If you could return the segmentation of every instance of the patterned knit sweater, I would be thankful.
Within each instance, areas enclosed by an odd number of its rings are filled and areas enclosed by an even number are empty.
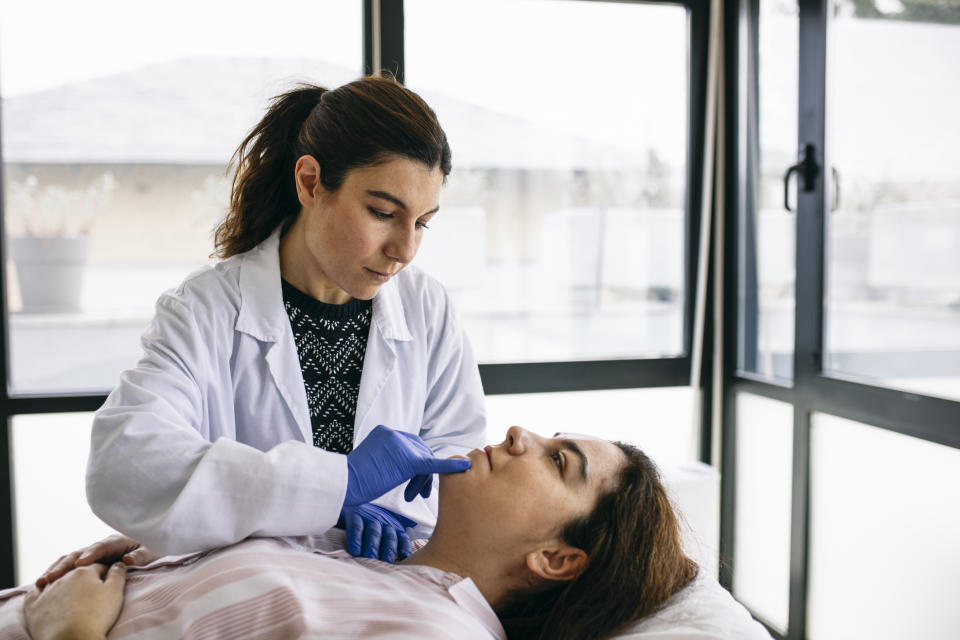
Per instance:
[[[300,291],[284,280],[282,286],[284,303],[292,328],[303,376],[311,421],[314,445],[333,452],[349,453],[353,448],[354,423],[363,362],[371,322],[372,300],[354,300],[342,305],[329,304],[319,301]]]

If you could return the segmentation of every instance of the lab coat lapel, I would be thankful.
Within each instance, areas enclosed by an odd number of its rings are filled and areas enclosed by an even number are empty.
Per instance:
[[[309,414],[309,409],[303,376],[298,354],[293,339],[292,330],[288,325],[287,330],[288,335],[282,336],[280,340],[270,345],[265,357],[269,367],[271,375],[279,391],[296,422],[303,442],[313,443],[312,427]]]
[[[376,424],[367,424],[366,418],[396,368],[397,354],[394,342],[412,340],[406,321],[399,290],[395,281],[391,280],[383,286],[373,300],[372,319],[366,347],[356,410],[354,428],[354,446],[361,442]]]
[[[272,378],[294,421],[304,442],[312,443],[312,430],[302,372],[289,320],[283,303],[279,261],[280,227],[270,237],[245,256],[240,267],[239,281],[241,300],[235,329],[251,336],[264,344],[265,359]]]

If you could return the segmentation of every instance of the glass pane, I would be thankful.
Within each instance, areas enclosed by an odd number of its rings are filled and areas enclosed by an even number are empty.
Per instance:
[[[741,264],[741,330],[740,369],[770,378],[791,379],[793,375],[795,254],[796,222],[794,215],[784,209],[782,176],[787,168],[796,162],[798,85],[798,7],[796,1],[762,0],[759,6],[757,66],[757,118],[759,131],[750,133],[750,138],[756,138],[758,166],[752,176],[756,183],[752,192],[744,195],[747,204],[741,230],[741,245],[744,255]],[[748,67],[743,66],[742,82],[749,84]],[[755,108],[744,104],[744,110]]]
[[[92,414],[85,413],[16,416],[12,419],[11,438],[11,454],[15,509],[16,560],[16,580],[18,584],[32,582],[61,555],[79,548],[116,532],[96,517],[88,507],[85,494],[85,473],[89,451]]]
[[[716,576],[719,545],[719,475],[715,469],[697,461],[698,422],[695,418],[696,395],[690,387],[660,388],[487,396],[488,434],[491,442],[498,442],[510,426],[517,425],[544,436],[551,436],[558,432],[584,433],[607,439],[625,441],[640,447],[660,466],[664,481],[684,519],[684,540],[686,552],[712,574]]]
[[[492,395],[486,397],[488,436],[492,441],[499,441],[511,425],[518,425],[536,433],[552,436],[556,432],[584,433],[612,440],[621,440],[638,445],[653,458],[665,464],[677,464],[697,459],[699,425],[695,419],[695,393],[688,387],[522,394]]]
[[[433,104],[452,144],[454,169],[443,195],[443,213],[435,219],[416,261],[446,284],[465,322],[480,361],[493,362],[678,355],[682,350],[684,285],[688,54],[687,17],[683,6],[553,1],[463,3],[443,0],[405,1],[406,83]]]
[[[2,131],[10,341],[11,388],[16,392],[104,390],[113,386],[120,371],[133,364],[141,351],[138,338],[151,316],[159,292],[177,285],[188,272],[208,262],[212,251],[211,228],[225,210],[228,192],[225,164],[247,131],[258,121],[269,98],[300,79],[336,85],[360,75],[362,23],[360,0],[301,3],[283,0],[266,12],[258,5],[223,5],[177,0],[150,14],[150,29],[143,29],[143,8],[136,3],[100,0],[84,3],[7,0],[0,28],[0,92],[3,96]]]
[[[838,179],[827,224],[826,369],[866,378],[880,384],[960,399],[960,166],[955,155],[960,142],[960,4],[903,0],[889,3],[834,2],[828,49],[829,99],[829,158]]]
[[[770,625],[786,634],[789,606],[790,541],[792,476],[792,448],[794,411],[792,405],[763,397],[740,393],[736,400],[736,498],[733,591],[736,597]]]
[[[960,553],[957,546],[960,530],[960,450],[827,415],[815,415],[811,436],[811,461],[808,614],[807,633],[811,640],[842,638],[869,638],[873,640],[900,640],[904,638],[943,640],[957,637],[957,604],[960,600]]]

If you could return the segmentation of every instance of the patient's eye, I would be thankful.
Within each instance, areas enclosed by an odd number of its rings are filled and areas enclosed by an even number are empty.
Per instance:
[[[551,459],[555,462],[555,464],[562,476],[563,473],[564,465],[564,459],[561,451],[556,451],[551,455]]]

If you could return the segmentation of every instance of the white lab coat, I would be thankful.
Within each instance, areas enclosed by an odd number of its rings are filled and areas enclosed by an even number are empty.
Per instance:
[[[105,522],[160,554],[178,554],[230,544],[251,536],[284,536],[322,533],[336,523],[346,490],[346,456],[313,447],[311,422],[299,360],[280,288],[279,229],[258,247],[189,276],[178,289],[164,293],[157,302],[155,317],[142,337],[144,355],[136,366],[122,374],[118,385],[95,416],[87,475],[87,497],[94,512]],[[378,424],[419,434],[440,457],[462,453],[486,444],[483,394],[475,359],[446,293],[438,282],[411,266],[383,285],[374,300],[355,417],[355,446]],[[428,501],[404,502],[401,486],[374,502],[419,522],[415,537],[429,536],[435,523],[436,490]]]

